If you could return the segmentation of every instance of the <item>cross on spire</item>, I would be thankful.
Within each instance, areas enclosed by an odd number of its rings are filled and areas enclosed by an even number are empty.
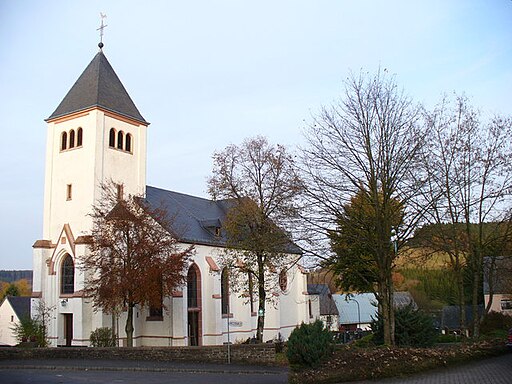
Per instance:
[[[100,42],[98,45],[100,49],[102,49],[104,45],[102,41],[104,32],[104,28],[108,26],[105,24],[104,23],[104,19],[107,18],[107,15],[100,12],[101,24],[99,28],[96,29],[100,31]]]

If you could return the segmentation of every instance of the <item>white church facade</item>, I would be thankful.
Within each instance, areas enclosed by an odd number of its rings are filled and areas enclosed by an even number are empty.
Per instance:
[[[134,317],[134,346],[165,346],[214,345],[245,340],[255,335],[258,315],[256,301],[226,293],[220,255],[224,250],[225,243],[218,233],[227,210],[220,202],[152,187],[146,185],[146,141],[149,124],[141,115],[105,56],[101,48],[47,121],[43,236],[33,244],[33,283],[32,308],[40,299],[52,310],[48,330],[50,346],[88,346],[91,332],[100,327],[110,327],[116,323],[121,346],[127,337],[124,331],[126,312],[114,318],[100,311],[94,311],[91,302],[83,296],[84,272],[80,267],[80,260],[88,251],[92,219],[89,215],[92,208],[102,196],[102,184],[111,180],[123,188],[121,193],[144,196],[150,204],[166,204],[186,230],[179,240],[186,245],[193,244],[195,251],[187,272],[187,283],[164,301],[167,310],[155,313],[148,308],[136,307]],[[285,340],[297,325],[314,320],[311,311],[312,296],[308,294],[306,273],[297,265],[285,271],[285,277],[271,294],[276,298],[275,305],[266,304],[264,342],[275,338],[280,334]]]

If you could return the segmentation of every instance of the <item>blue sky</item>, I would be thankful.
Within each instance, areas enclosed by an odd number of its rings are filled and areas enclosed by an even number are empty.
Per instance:
[[[260,133],[272,142],[294,147],[301,144],[303,129],[322,105],[329,105],[342,94],[344,80],[351,71],[386,69],[397,76],[397,81],[414,100],[431,106],[446,92],[465,92],[485,114],[512,114],[512,0],[465,1],[273,0],[248,1],[238,0],[139,1],[51,0],[0,0],[0,125],[3,143],[0,153],[0,207],[2,215],[0,222],[0,269],[32,269],[32,244],[42,236],[42,219],[46,126],[44,121],[54,110],[98,50],[100,12],[107,13],[104,52],[144,117],[149,121],[147,179],[149,185],[206,197],[206,178],[211,174],[211,153]]]

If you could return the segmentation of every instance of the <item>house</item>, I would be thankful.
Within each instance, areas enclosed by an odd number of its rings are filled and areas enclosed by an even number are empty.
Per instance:
[[[359,328],[365,331],[370,330],[371,322],[377,318],[377,312],[378,306],[376,296],[372,293],[355,293],[353,294],[339,294],[333,295],[333,297],[339,312],[339,323],[340,329],[351,331]],[[397,308],[404,307],[411,304],[417,310],[417,305],[409,292],[393,292],[394,306]]]
[[[353,331],[357,329],[369,330],[371,322],[375,319],[377,311],[377,302],[374,293],[361,293],[357,294],[340,294],[332,295],[339,312],[339,325],[340,329]]]
[[[163,298],[167,310],[157,314],[144,307],[136,307],[134,318],[134,346],[158,346],[214,345],[245,340],[256,334],[258,316],[265,316],[264,340],[273,340],[279,333],[285,340],[296,326],[309,321],[306,272],[295,262],[287,270],[274,271],[280,282],[270,294],[274,299],[274,305],[268,305],[265,313],[261,314],[255,309],[256,295],[241,297],[229,294],[229,283],[220,256],[226,249],[226,240],[220,231],[226,216],[226,203],[153,187],[146,184],[146,144],[149,124],[139,111],[104,54],[102,46],[53,113],[46,119],[47,127],[43,229],[42,237],[33,244],[33,302],[42,301],[50,308],[54,308],[48,329],[50,346],[88,346],[91,332],[100,327],[110,327],[115,323],[121,345],[127,340],[124,329],[127,313],[123,312],[113,318],[101,311],[93,311],[91,302],[84,297],[83,290],[86,271],[80,268],[80,259],[88,253],[93,218],[88,214],[100,197],[103,183],[113,181],[117,186],[119,194],[143,196],[151,206],[165,205],[180,229],[179,241],[185,245],[194,245],[195,251],[187,271],[187,283],[170,297]],[[290,247],[287,257],[296,260],[301,254],[296,248]]]
[[[498,312],[512,316],[512,258],[501,256],[499,257],[488,257],[484,258],[484,279],[483,283],[484,295],[484,304],[486,308],[490,304],[489,312]]]
[[[326,328],[332,331],[338,331],[339,313],[336,304],[333,299],[333,297],[327,284],[307,284],[307,290],[309,297],[308,303],[310,320],[314,320],[318,319],[321,320]]]
[[[30,316],[31,312],[31,297],[11,296],[6,296],[0,305],[0,346],[5,345],[13,346],[18,344],[18,340],[16,338],[12,329],[22,318]]]

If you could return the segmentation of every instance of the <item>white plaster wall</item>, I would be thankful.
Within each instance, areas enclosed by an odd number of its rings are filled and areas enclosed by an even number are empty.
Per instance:
[[[43,238],[55,241],[65,223],[69,223],[77,236],[88,234],[93,220],[88,216],[93,205],[101,196],[101,184],[110,180],[124,184],[125,193],[136,194],[144,194],[146,182],[146,126],[137,125],[112,117],[97,109],[93,109],[86,114],[72,119],[63,119],[48,123],[45,180],[45,194]],[[109,132],[111,128],[132,134],[132,153],[109,147]],[[78,128],[83,128],[83,146],[61,151],[61,135],[64,131],[69,132],[72,128],[76,132]],[[72,185],[72,199],[68,201],[66,197],[68,183]]]
[[[11,328],[17,324],[19,320],[16,314],[9,301],[5,299],[0,306],[0,345],[9,345],[13,346],[18,343]]]
[[[493,301],[491,306],[490,311],[501,312],[512,316],[512,310],[502,310],[501,307],[501,300],[503,299],[507,299],[512,300],[512,294],[494,294],[493,297]],[[484,301],[486,306],[487,306],[490,299],[490,295],[484,295]]]

